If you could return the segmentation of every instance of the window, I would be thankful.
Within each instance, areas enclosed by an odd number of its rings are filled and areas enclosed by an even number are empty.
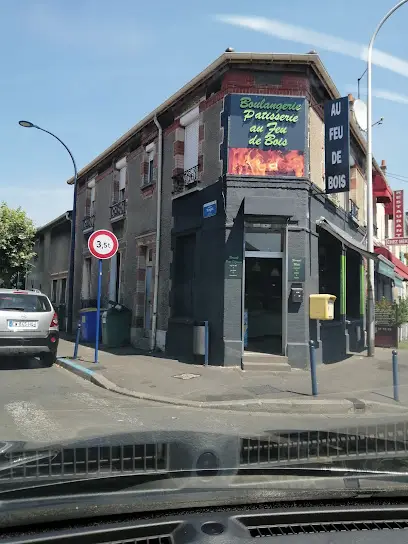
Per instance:
[[[95,215],[95,186],[93,186],[90,190],[90,214],[91,216]]]
[[[91,216],[95,215],[95,197],[96,193],[95,186],[95,177],[88,182],[89,207],[89,216]]]
[[[119,302],[120,298],[121,280],[121,253],[117,252],[110,260],[110,265],[109,288],[109,300],[115,302]]]
[[[60,295],[60,302],[61,304],[65,304],[66,302],[66,294],[67,280],[66,278],[62,278],[61,282]]]
[[[125,200],[126,182],[127,168],[125,165],[119,172],[119,202]]]
[[[184,126],[184,172],[198,166],[199,138],[199,108],[197,107],[181,117],[180,122],[181,126]]]
[[[57,290],[58,282],[57,280],[53,280],[52,283],[51,296],[51,300],[53,303],[57,301]]]
[[[152,150],[148,155],[148,168],[147,181],[147,185],[149,185],[153,183],[154,169],[154,153]]]
[[[82,300],[89,300],[91,297],[91,269],[92,263],[91,258],[86,258],[83,263],[82,284]]]
[[[153,184],[155,181],[155,172],[154,168],[155,152],[155,144],[156,143],[152,142],[146,146],[145,151],[147,156],[145,160],[147,161],[147,170],[145,170],[145,174],[143,177],[143,185],[147,186]]]
[[[15,294],[4,293],[0,295],[0,310],[4,311],[11,310],[19,310],[25,312],[50,312],[52,309],[47,298],[41,295]]]
[[[117,189],[119,193],[114,195],[114,201],[116,200],[116,196],[118,202],[125,200],[126,192],[127,167],[127,161],[126,157],[121,158],[116,164],[116,168],[118,171],[118,178],[119,176],[118,184],[118,188],[114,188],[115,192]]]

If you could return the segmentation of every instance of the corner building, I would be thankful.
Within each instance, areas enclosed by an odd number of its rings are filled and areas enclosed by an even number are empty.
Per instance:
[[[78,228],[84,232],[76,249],[75,312],[91,303],[96,293],[96,266],[87,253],[87,238],[94,229],[111,228],[120,240],[119,256],[104,264],[103,286],[104,300],[118,300],[133,309],[132,342],[139,347],[158,347],[170,355],[193,361],[194,324],[209,321],[209,364],[277,369],[290,365],[304,369],[309,363],[308,342],[316,341],[318,362],[342,360],[349,351],[363,351],[365,342],[365,268],[368,255],[364,241],[367,192],[365,180],[365,141],[351,118],[351,192],[329,196],[324,194],[324,102],[340,95],[317,55],[251,54],[227,52],[78,173]],[[336,296],[334,321],[318,323],[309,319],[309,294],[328,293]],[[381,176],[381,170],[374,161],[373,168]]]

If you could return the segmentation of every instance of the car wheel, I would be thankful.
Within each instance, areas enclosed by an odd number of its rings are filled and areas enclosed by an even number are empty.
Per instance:
[[[54,353],[46,352],[48,353],[43,353],[40,355],[40,359],[43,364],[47,367],[51,367],[56,361],[56,354]]]

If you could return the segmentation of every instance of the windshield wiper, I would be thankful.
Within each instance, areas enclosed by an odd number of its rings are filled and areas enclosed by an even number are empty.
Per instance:
[[[0,308],[0,312],[1,310],[10,311],[28,311],[23,307],[3,307],[5,308]]]
[[[343,479],[376,478],[395,481],[408,484],[408,473],[398,473],[386,471],[372,471],[324,467],[318,468],[300,467],[269,467],[242,469],[223,469],[216,471],[212,469],[196,471],[192,470],[184,470],[166,471],[151,473],[110,473],[88,476],[77,476],[71,475],[66,478],[59,477],[53,481],[35,480],[28,481],[20,480],[20,482],[0,480],[0,500],[7,500],[62,495],[98,493],[109,493],[134,489],[138,491],[155,490],[167,490],[163,483],[190,478],[198,478],[197,487],[205,489],[206,485],[211,486],[216,482],[217,477],[229,476],[238,478],[244,476],[283,476],[315,479],[320,478],[338,478]],[[157,488],[148,485],[156,482]],[[239,483],[235,481],[234,485],[239,487]]]

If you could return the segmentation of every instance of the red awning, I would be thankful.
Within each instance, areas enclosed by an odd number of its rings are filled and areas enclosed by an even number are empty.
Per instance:
[[[385,257],[394,264],[396,273],[401,276],[404,280],[408,280],[408,266],[406,265],[391,253],[387,248],[383,247],[375,247],[375,253],[383,255]]]
[[[392,199],[393,193],[387,182],[383,176],[377,172],[373,172],[373,194],[377,201],[377,202],[381,203],[388,204],[392,203]]]

